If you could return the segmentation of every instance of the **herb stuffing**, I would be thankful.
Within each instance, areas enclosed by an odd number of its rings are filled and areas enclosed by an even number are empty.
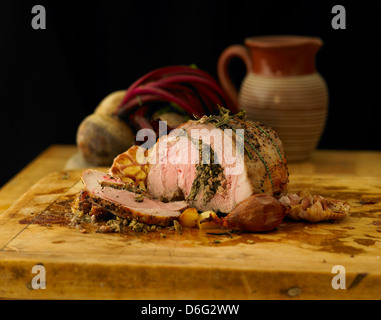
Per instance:
[[[203,144],[201,139],[198,141],[199,153],[199,161],[196,167],[196,177],[192,184],[191,191],[188,197],[187,196],[187,201],[195,200],[196,197],[199,192],[203,192],[202,198],[203,204],[207,204],[221,186],[221,181],[225,180],[223,172],[223,169],[215,157],[216,156],[212,148],[208,145]]]
[[[252,160],[252,155],[249,150],[248,146],[252,149],[261,161],[265,167],[270,181],[273,186],[273,184],[270,170],[267,163],[259,151],[257,147],[252,144],[245,136],[238,133],[235,129],[230,126],[229,122],[233,119],[241,122],[246,120],[246,114],[245,110],[241,110],[241,111],[234,115],[230,115],[230,110],[220,106],[218,106],[219,110],[219,115],[204,116],[200,118],[194,115],[195,118],[201,123],[211,123],[217,128],[225,129],[226,127],[231,129],[242,138],[243,138],[245,143],[244,148],[250,160]],[[282,161],[283,159],[281,153],[279,149],[275,143],[264,129],[257,125],[253,124],[256,128],[260,130],[263,134],[271,140],[272,144],[276,149]]]

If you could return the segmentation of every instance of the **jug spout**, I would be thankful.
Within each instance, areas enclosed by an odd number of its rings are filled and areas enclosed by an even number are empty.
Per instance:
[[[252,64],[252,72],[259,75],[272,76],[293,76],[310,74],[316,72],[315,60],[316,54],[324,42],[319,38],[300,36],[262,36],[260,37],[252,37],[245,39],[245,44],[248,49]]]

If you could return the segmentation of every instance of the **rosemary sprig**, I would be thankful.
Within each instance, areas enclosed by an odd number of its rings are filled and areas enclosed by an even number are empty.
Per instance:
[[[206,115],[201,118],[200,118],[195,115],[193,116],[202,124],[211,123],[215,125],[218,128],[229,123],[230,120],[236,117],[243,120],[246,118],[246,114],[245,110],[241,110],[241,111],[234,115],[230,115],[230,110],[225,108],[218,105],[217,105],[219,109],[219,115],[214,115],[206,116]]]

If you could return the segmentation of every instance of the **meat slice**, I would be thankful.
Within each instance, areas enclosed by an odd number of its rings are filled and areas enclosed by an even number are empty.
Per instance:
[[[201,211],[213,210],[228,213],[235,205],[251,195],[254,191],[244,168],[243,158],[233,153],[224,157],[221,142],[227,141],[231,144],[231,137],[226,135],[222,130],[217,129],[211,124],[200,124],[195,121],[190,121],[173,131],[167,136],[160,138],[156,144],[151,155],[149,171],[147,179],[147,190],[153,197],[167,201],[172,201],[176,199],[185,199],[193,207]],[[234,174],[234,169],[239,169],[240,164],[243,170],[239,170],[238,174]],[[231,156],[238,156],[239,161],[234,161]],[[209,183],[203,183],[208,179]]]
[[[173,220],[178,219],[182,210],[186,209],[189,205],[184,201],[177,201],[166,203],[153,199],[146,193],[137,193],[127,190],[129,186],[105,173],[94,170],[85,170],[82,174],[82,180],[84,184],[87,198],[88,201],[97,205],[123,218],[134,219],[140,222],[165,226],[169,225]]]
[[[288,172],[282,143],[274,131],[270,128],[258,123],[244,121],[239,117],[230,116],[223,125],[217,126],[213,122],[209,122],[210,117],[204,117],[196,121],[191,120],[184,124],[168,135],[160,138],[154,147],[149,160],[149,172],[147,178],[147,190],[153,197],[167,201],[185,199],[193,207],[200,211],[212,210],[217,212],[228,213],[239,203],[254,194],[266,194],[277,197],[286,191],[288,180]]]
[[[196,176],[196,168],[195,164],[198,160],[198,152],[196,147],[188,137],[182,136],[182,132],[172,131],[170,135],[160,138],[153,148],[152,155],[149,159],[149,170],[147,178],[147,188],[152,197],[166,201],[182,200],[187,198],[192,187],[192,183]]]

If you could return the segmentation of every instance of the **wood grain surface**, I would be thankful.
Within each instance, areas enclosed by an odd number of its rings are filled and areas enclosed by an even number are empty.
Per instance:
[[[340,222],[311,223],[284,221],[277,230],[266,233],[249,233],[225,235],[210,235],[211,230],[186,229],[181,233],[171,230],[147,233],[129,232],[121,234],[101,234],[90,230],[83,234],[79,229],[58,223],[70,216],[70,203],[82,185],[79,179],[81,170],[54,172],[43,178],[0,216],[0,298],[55,299],[317,299],[381,299],[381,178],[377,177],[342,174],[290,174],[290,193],[306,188],[318,194],[348,201],[352,208],[349,216]],[[31,269],[37,264],[44,265],[46,272],[46,289],[32,289],[31,282],[34,276]],[[332,273],[332,268],[336,265],[344,266],[346,273],[346,289],[333,289],[331,282],[336,273]],[[159,233],[167,234],[164,239]]]

